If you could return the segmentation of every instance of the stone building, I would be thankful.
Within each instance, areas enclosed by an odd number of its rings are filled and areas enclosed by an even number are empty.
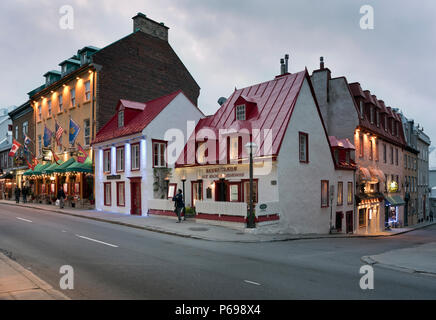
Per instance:
[[[419,151],[418,160],[418,209],[419,221],[428,221],[429,215],[430,206],[429,199],[430,195],[429,182],[429,148],[431,144],[430,138],[424,132],[424,128],[417,126],[418,134],[418,139],[417,146]]]

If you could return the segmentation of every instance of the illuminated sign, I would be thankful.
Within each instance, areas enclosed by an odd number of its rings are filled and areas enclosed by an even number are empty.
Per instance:
[[[397,192],[398,190],[398,183],[396,181],[392,181],[389,186],[389,192]]]

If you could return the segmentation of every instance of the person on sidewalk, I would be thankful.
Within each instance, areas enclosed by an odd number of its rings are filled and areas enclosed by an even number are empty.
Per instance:
[[[173,196],[173,201],[175,201],[175,209],[178,219],[177,223],[180,223],[181,221],[181,214],[183,210],[184,212],[184,207],[185,207],[183,199],[183,194],[181,189],[178,189],[178,192],[174,198]],[[185,220],[186,220],[185,216],[184,219]]]
[[[27,203],[28,187],[24,186],[22,190],[23,202],[25,204]]]
[[[19,187],[17,186],[16,185],[15,192],[16,203],[19,203],[20,199],[20,196],[21,192]]]
[[[57,198],[59,201],[59,205],[62,210],[64,207],[64,200],[66,197],[65,193],[62,186],[60,186],[57,194]]]
[[[430,222],[433,222],[433,212],[434,211],[430,210]]]

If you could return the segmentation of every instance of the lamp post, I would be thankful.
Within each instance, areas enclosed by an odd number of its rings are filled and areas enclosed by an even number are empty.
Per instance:
[[[249,156],[250,161],[249,164],[249,180],[250,178],[249,187],[249,207],[247,219],[247,228],[255,228],[255,223],[254,204],[253,197],[254,199],[253,184],[253,153],[256,153],[258,147],[255,143],[251,142],[250,142],[245,145],[246,152],[250,155]]]
[[[181,180],[182,180],[182,185],[183,197],[183,201],[185,204],[185,186],[186,178],[184,175]]]

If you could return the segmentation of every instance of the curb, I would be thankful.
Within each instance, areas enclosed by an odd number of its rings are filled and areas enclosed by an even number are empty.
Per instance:
[[[6,256],[0,252],[0,259],[16,271],[32,282],[33,284],[46,293],[51,297],[56,300],[72,300],[62,293],[56,290],[50,285],[35,275],[31,272],[20,265]]]
[[[276,242],[280,242],[302,240],[310,240],[334,238],[372,238],[391,237],[411,232],[420,229],[428,227],[436,224],[436,222],[426,225],[418,226],[414,228],[396,233],[384,235],[342,235],[325,235],[301,237],[295,237],[280,239],[270,239],[248,240],[226,240],[216,239],[193,235],[174,232],[154,227],[141,226],[123,222],[88,216],[81,215],[59,210],[36,207],[19,203],[10,203],[0,202],[0,204],[11,206],[17,206],[34,209],[42,211],[51,212],[97,221],[139,229],[169,235],[192,239],[209,241],[220,242],[243,243],[255,243]]]
[[[382,263],[373,258],[373,256],[363,256],[362,258],[361,256],[361,261],[366,264],[372,266],[376,265],[383,268],[396,271],[403,272],[411,274],[421,274],[427,276],[436,277],[436,273],[425,271],[410,268],[393,265]]]

